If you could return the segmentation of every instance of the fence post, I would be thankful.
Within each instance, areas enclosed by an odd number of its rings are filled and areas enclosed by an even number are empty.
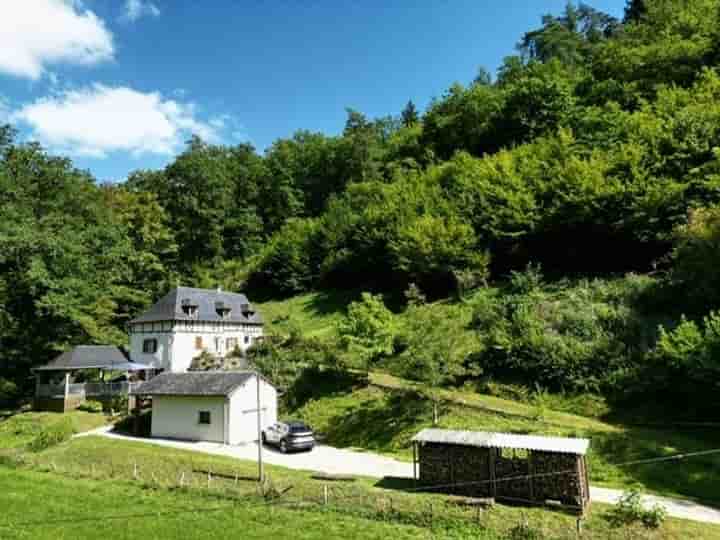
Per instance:
[[[136,462],[134,462],[133,465],[133,479],[137,480],[138,476],[138,467]]]
[[[329,499],[328,488],[327,484],[324,484],[323,487],[323,502],[326,507],[328,504]]]
[[[209,470],[208,469],[207,478],[207,487],[209,490],[211,486],[211,482],[212,478],[211,475],[211,471]]]
[[[183,470],[181,473],[179,484],[181,488],[184,487],[185,472]]]

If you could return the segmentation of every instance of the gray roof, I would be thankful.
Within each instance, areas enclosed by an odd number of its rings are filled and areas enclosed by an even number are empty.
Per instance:
[[[211,372],[162,373],[142,384],[131,392],[134,394],[145,395],[194,396],[227,396],[240,386],[254,377],[255,373],[250,371],[238,372],[218,372]]]
[[[522,449],[584,455],[587,451],[589,444],[589,439],[510,434],[506,433],[471,431],[459,431],[440,429],[424,429],[411,440],[422,443],[438,443],[482,447]]]
[[[128,357],[123,350],[116,346],[100,345],[79,345],[72,349],[64,352],[45,365],[33,369],[42,371],[63,370],[94,369],[115,369],[125,371],[139,369],[141,365],[129,363]],[[129,366],[134,366],[134,369],[128,369]]]
[[[240,322],[250,324],[262,324],[262,319],[259,313],[253,309],[245,294],[228,292],[220,290],[183,287],[177,287],[165,295],[144,313],[132,320],[131,323],[179,320],[220,321]],[[187,301],[192,305],[197,306],[197,316],[186,315],[182,310],[183,301]],[[216,312],[216,305],[220,301],[225,307],[230,309],[229,315],[224,318]],[[254,312],[246,316],[243,312],[243,306],[250,306]]]

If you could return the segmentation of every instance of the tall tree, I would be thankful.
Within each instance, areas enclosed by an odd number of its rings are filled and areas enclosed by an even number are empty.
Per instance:
[[[456,382],[460,377],[478,373],[466,364],[466,358],[478,345],[473,333],[465,330],[469,320],[462,310],[457,308],[440,310],[433,304],[415,305],[408,308],[405,316],[408,321],[407,334],[408,348],[403,352],[401,360],[405,374],[408,378],[425,383],[424,391],[431,403],[433,424],[437,425],[439,421],[439,408],[441,400],[441,387]]]
[[[401,122],[404,127],[411,127],[416,124],[419,120],[419,116],[415,105],[412,100],[409,100],[404,108],[401,113]]]

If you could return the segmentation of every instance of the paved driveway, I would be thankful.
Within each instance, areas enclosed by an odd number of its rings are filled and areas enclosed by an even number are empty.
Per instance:
[[[283,454],[273,448],[265,447],[263,454],[265,463],[301,470],[307,470],[335,474],[355,475],[378,478],[389,477],[412,477],[413,471],[412,464],[376,454],[342,449],[324,445],[317,445],[312,452]],[[106,426],[77,436],[96,435],[212,454],[253,461],[257,459],[257,447],[256,443],[234,446],[228,446],[216,443],[182,441],[154,438],[139,438],[116,434],[111,431],[112,427]],[[664,506],[670,516],[704,522],[720,524],[720,510],[695,503],[691,501],[648,495],[643,495],[643,503],[647,506],[658,504]],[[621,490],[591,486],[591,501],[614,504],[622,494]]]

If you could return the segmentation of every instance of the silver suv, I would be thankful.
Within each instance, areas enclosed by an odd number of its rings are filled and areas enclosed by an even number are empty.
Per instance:
[[[285,422],[279,422],[267,428],[262,433],[262,443],[276,445],[283,454],[293,450],[304,450],[311,451],[315,444],[315,437],[311,428],[302,422],[298,421],[289,421]]]

